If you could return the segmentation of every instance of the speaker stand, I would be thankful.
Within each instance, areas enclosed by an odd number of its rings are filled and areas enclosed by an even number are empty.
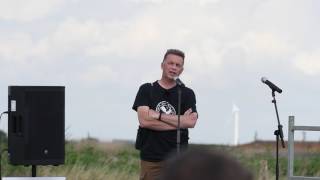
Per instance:
[[[32,165],[32,177],[36,177],[36,165]]]

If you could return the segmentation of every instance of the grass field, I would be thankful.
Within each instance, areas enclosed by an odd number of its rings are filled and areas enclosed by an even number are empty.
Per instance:
[[[65,165],[55,166],[37,166],[37,176],[65,176],[69,180],[137,180],[139,171],[139,155],[137,150],[135,150],[132,144],[122,143],[110,143],[100,142],[93,140],[84,140],[80,141],[68,141],[66,144],[66,156]],[[275,179],[275,150],[273,142],[257,142],[236,147],[217,145],[201,145],[193,144],[189,148],[203,148],[210,149],[227,153],[237,159],[245,166],[249,168],[255,175],[255,179],[262,180]],[[295,175],[304,176],[320,176],[320,147],[319,143],[314,143],[313,149],[307,144],[301,148],[297,148],[297,153],[295,157],[295,165],[294,169]],[[2,176],[31,176],[31,167],[17,166],[9,165],[7,157],[3,155],[2,162]],[[287,156],[286,149],[281,149],[280,154],[280,179],[286,179],[287,169]]]

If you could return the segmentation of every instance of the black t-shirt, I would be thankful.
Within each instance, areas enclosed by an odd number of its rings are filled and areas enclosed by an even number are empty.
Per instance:
[[[139,141],[140,159],[147,161],[161,161],[165,159],[168,154],[176,150],[177,130],[159,131],[139,127],[138,131],[137,142],[139,136]],[[137,94],[132,108],[136,111],[139,106],[147,106],[151,109],[155,110],[159,112],[160,108],[163,113],[174,115],[177,115],[178,107],[178,85],[170,89],[165,89],[161,87],[157,81],[153,83],[146,83],[140,86],[139,90]],[[186,87],[181,87],[181,110],[180,114],[183,115],[185,111],[192,107],[192,112],[197,112],[196,107],[196,100],[194,92],[190,88]],[[181,147],[184,148],[188,145],[188,129],[181,129]]]

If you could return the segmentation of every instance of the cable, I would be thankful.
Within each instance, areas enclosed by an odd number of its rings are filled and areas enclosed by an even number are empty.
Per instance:
[[[3,114],[8,114],[8,111],[5,111],[1,113],[0,116],[0,122]]]
[[[1,150],[2,137],[0,135],[0,180],[2,180],[2,164],[1,166],[2,162],[1,164],[2,160],[2,156],[3,152],[8,151],[8,149],[5,149]],[[0,123],[1,121],[2,115],[4,114],[8,114],[8,111],[4,111],[6,112],[2,112],[0,115]]]

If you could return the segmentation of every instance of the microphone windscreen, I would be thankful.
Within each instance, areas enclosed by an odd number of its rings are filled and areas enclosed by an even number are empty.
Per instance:
[[[261,80],[264,84],[268,79],[266,77],[262,77]]]

